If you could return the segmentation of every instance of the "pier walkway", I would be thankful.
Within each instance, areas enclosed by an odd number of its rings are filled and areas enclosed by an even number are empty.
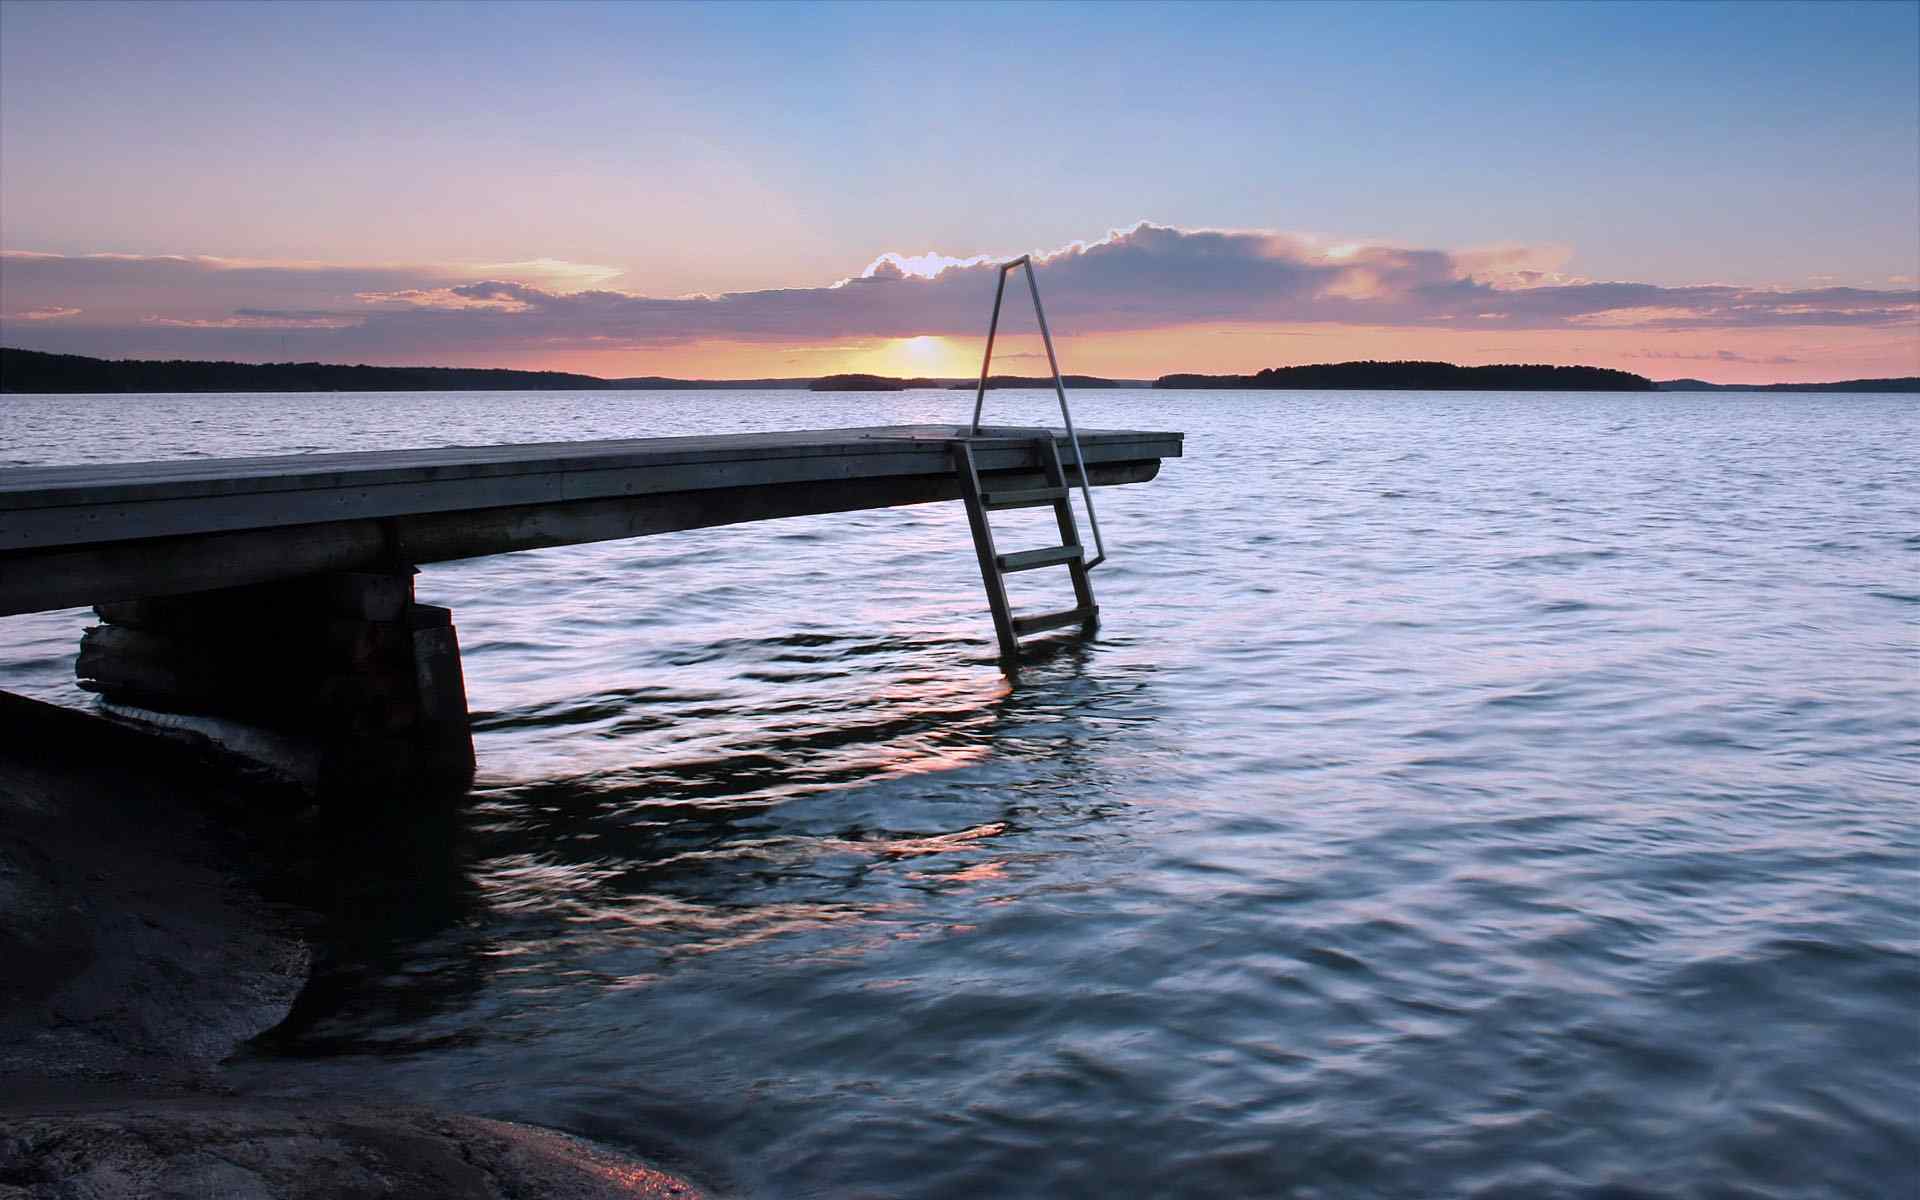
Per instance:
[[[604,441],[73,466],[0,470],[0,615],[203,590],[338,571],[364,571],[763,519],[958,499],[962,493],[949,446],[968,428],[930,425]],[[1181,433],[1083,429],[1079,441],[1095,486],[1153,479],[1163,458],[1182,454]],[[1040,483],[1041,467],[1027,447],[991,443],[974,452],[978,469],[1009,487]],[[984,437],[1032,436],[1039,430],[987,428]]]
[[[113,708],[170,728],[218,721],[296,738],[310,750],[298,775],[320,793],[385,795],[464,789],[475,766],[457,640],[450,611],[415,601],[412,581],[420,564],[767,519],[965,499],[1001,645],[1011,654],[1016,633],[1096,620],[1066,494],[1080,482],[1077,468],[1063,468],[1062,429],[917,425],[728,435],[11,469],[0,470],[0,616],[91,604],[103,622],[86,631],[76,669],[82,686],[102,694]],[[1092,486],[1145,482],[1184,447],[1180,432],[1079,430],[1079,448]],[[1004,572],[1055,564],[1071,566],[1076,607],[1037,618],[1011,618],[999,580]],[[1065,544],[1048,550],[998,554],[983,521],[988,508],[1053,504]]]

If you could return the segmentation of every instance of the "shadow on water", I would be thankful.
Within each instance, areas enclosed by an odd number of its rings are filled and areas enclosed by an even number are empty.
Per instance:
[[[1017,682],[954,658],[914,674],[875,674],[862,704],[839,709],[812,694],[788,710],[764,684],[751,708],[701,692],[616,687],[560,705],[485,715],[492,730],[580,723],[679,730],[697,753],[480,790],[456,808],[343,815],[319,820],[287,877],[285,898],[317,914],[314,976],[286,1021],[253,1043],[251,1058],[406,1054],[470,1044],[528,1018],[544,998],[594,985],[615,989],[649,984],[696,958],[795,938],[795,953],[844,953],[847,927],[881,922],[894,930],[959,885],[994,879],[1013,845],[1030,860],[1064,826],[1080,831],[1125,809],[1104,773],[1102,745],[1131,728],[1113,711],[1150,712],[1151,668],[1115,665],[1114,679],[1095,674],[1098,646],[1066,638],[1034,644]],[[748,651],[748,658],[850,666],[848,640],[797,634]]]
[[[316,955],[308,982],[282,1023],[254,1040],[254,1050],[264,1053],[323,1053],[332,1047],[326,1020],[349,1003],[376,1012],[378,1024],[397,1029],[462,1004],[485,984],[485,960],[428,950],[479,919],[485,904],[472,870],[474,843],[468,815],[453,804],[317,814],[297,835],[271,886],[274,897],[306,914]],[[420,1049],[441,1039],[409,1040],[406,1049]]]

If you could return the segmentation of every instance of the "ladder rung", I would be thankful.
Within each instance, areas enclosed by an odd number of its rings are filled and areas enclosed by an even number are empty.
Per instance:
[[[981,499],[984,507],[991,510],[1031,507],[1058,502],[1068,495],[1066,487],[1046,487],[1037,489],[982,493]]]
[[[1014,618],[1012,622],[1016,635],[1021,636],[1070,625],[1085,624],[1095,619],[1098,612],[1097,607],[1088,607],[1026,617]]]
[[[1082,547],[1059,546],[999,555],[997,561],[1002,572],[1014,572],[1073,562],[1081,559],[1085,553]]]

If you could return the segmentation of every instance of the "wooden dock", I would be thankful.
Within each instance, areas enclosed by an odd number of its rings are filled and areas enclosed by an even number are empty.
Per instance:
[[[74,466],[0,470],[0,616],[92,604],[104,623],[87,630],[76,669],[82,684],[117,706],[163,720],[229,721],[300,736],[313,744],[311,783],[321,794],[375,796],[461,791],[475,767],[456,632],[450,611],[416,601],[412,580],[420,564],[766,519],[965,499],[1004,657],[1013,658],[1016,634],[1097,620],[1067,493],[1080,482],[1061,429],[920,425],[709,436]],[[1148,481],[1184,447],[1180,432],[1079,430],[1088,484],[1106,486]],[[1053,504],[1065,544],[1042,552],[997,553],[984,523],[988,508]],[[1000,580],[1005,572],[1062,564],[1072,573],[1075,607],[1032,619],[1011,616]]]
[[[959,499],[962,494],[949,446],[968,432],[963,426],[898,426],[753,434],[52,467],[0,470],[0,615],[217,588],[338,571],[363,571],[770,518]],[[1080,441],[1095,486],[1153,479],[1163,458],[1181,455],[1183,436],[1172,432],[1082,430]],[[1015,445],[985,445],[975,455],[978,469],[1006,488],[1040,484],[1040,467],[1029,450]],[[1018,437],[1039,431],[988,428],[986,436]]]

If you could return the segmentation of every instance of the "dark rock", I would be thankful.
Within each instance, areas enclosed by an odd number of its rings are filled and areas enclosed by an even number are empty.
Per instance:
[[[555,1131],[426,1110],[328,1106],[223,1095],[219,1065],[238,1045],[281,1023],[307,980],[309,950],[301,923],[263,898],[254,864],[275,854],[270,831],[298,821],[291,793],[266,792],[188,750],[89,716],[0,695],[0,919],[0,1200],[75,1200],[431,1197],[458,1200],[598,1200],[611,1197],[697,1197],[689,1184],[605,1148]]]
[[[238,1043],[277,1024],[307,978],[308,949],[288,922],[221,859],[237,840],[186,796],[223,785],[190,756],[93,719],[0,695],[0,723],[23,736],[0,759],[0,987],[0,1094],[16,1093],[26,1080],[157,1079],[185,1082],[203,1076]]]
[[[253,1101],[196,1098],[159,1101],[129,1112],[84,1105],[41,1114],[5,1115],[0,1136],[0,1197],[24,1196],[47,1200],[335,1200],[430,1197],[451,1200],[599,1200],[640,1197],[697,1199],[701,1194],[683,1181],[589,1142],[559,1133],[504,1122],[411,1109],[280,1107]]]

